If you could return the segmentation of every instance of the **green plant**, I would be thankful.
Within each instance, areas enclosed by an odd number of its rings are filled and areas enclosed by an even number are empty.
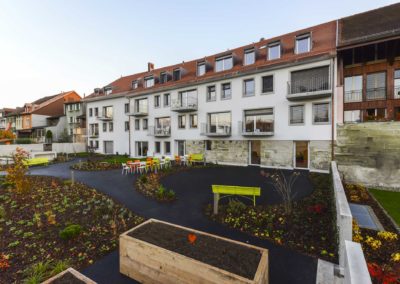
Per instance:
[[[170,199],[174,199],[176,195],[174,191],[172,190],[168,190],[167,193],[167,197]]]
[[[0,206],[0,219],[4,219],[6,216],[6,212],[3,206]]]
[[[78,236],[81,232],[82,231],[82,227],[81,226],[76,224],[74,224],[67,226],[67,227],[60,231],[59,235],[61,239],[65,240],[69,240],[74,238]]]
[[[51,276],[53,276],[58,274],[65,270],[69,267],[70,267],[70,264],[68,260],[60,260],[55,263],[51,271]]]
[[[15,144],[32,144],[32,139],[30,138],[18,138],[15,140]]]
[[[226,211],[231,214],[234,215],[238,215],[242,213],[246,208],[246,205],[242,202],[236,199],[232,199],[234,198],[230,199],[229,200]]]
[[[27,275],[23,283],[27,284],[31,284],[40,283],[47,279],[49,277],[48,272],[51,268],[52,266],[52,262],[50,261],[47,261],[43,262],[39,262],[34,264],[26,270],[25,271],[25,275]]]
[[[139,180],[142,184],[146,184],[148,180],[147,176],[146,175],[142,175],[139,177]]]
[[[51,130],[47,130],[45,137],[48,143],[51,143],[53,136],[53,134]]]

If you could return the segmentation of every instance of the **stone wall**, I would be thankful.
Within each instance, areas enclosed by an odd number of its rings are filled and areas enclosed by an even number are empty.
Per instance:
[[[30,152],[41,152],[45,149],[44,148],[43,144],[14,144],[10,145],[0,145],[0,156],[11,156],[15,151],[17,147],[23,148],[25,151]],[[86,150],[86,144],[84,143],[53,143],[52,146],[52,151],[58,153],[72,153],[85,152]]]
[[[280,167],[289,168],[293,167],[293,152],[294,150],[293,141],[281,141],[263,140],[261,144],[261,165],[269,167]]]
[[[309,147],[310,151],[310,170],[316,170],[329,171],[330,165],[332,158],[332,154],[331,156],[332,151],[331,146],[332,145],[331,141],[310,141]]]
[[[191,154],[204,153],[205,151],[205,144],[204,140],[186,140],[186,153]]]
[[[236,141],[228,140],[212,140],[211,150],[206,150],[206,160],[210,162],[226,163],[242,165],[243,164],[248,164],[248,141],[240,140],[234,140]]]
[[[378,187],[395,189],[400,191],[400,122],[370,122],[368,123],[338,125],[337,132],[337,139],[335,147],[335,160],[337,161],[338,167],[346,182],[361,183],[373,187]]]

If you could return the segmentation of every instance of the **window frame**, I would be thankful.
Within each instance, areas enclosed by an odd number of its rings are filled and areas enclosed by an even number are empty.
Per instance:
[[[109,122],[108,124],[109,132],[113,132],[114,128],[114,126],[113,122]]]
[[[289,105],[288,107],[289,111],[288,116],[289,116],[288,118],[289,126],[301,126],[305,125],[306,111],[305,104],[296,104],[292,105]],[[292,123],[291,120],[291,108],[294,107],[302,107],[303,112],[302,119],[304,121],[297,123]]]
[[[252,97],[256,95],[256,85],[255,78],[245,78],[247,79],[243,79],[242,84],[243,88],[242,86],[242,96],[245,97]],[[248,95],[245,94],[247,94],[246,91],[246,82],[250,82],[248,81],[252,81],[254,85],[253,91],[254,92]]]
[[[161,153],[161,141],[154,141],[154,153],[159,154]],[[158,148],[159,148],[157,152],[157,146],[158,144]]]
[[[125,121],[124,125],[125,131],[129,131],[130,129],[130,125],[129,121]]]
[[[198,127],[198,114],[196,113],[191,113],[193,114],[189,114],[189,128],[192,129],[197,129]],[[196,117],[196,125],[194,126],[193,127],[192,120],[193,117]]]
[[[272,42],[267,45],[267,60],[275,60],[280,59],[282,55],[281,44],[281,42],[279,41],[275,41],[277,42]],[[270,48],[275,48],[273,47],[278,47],[279,52],[279,56],[277,58],[273,58],[271,59],[271,55]]]
[[[331,103],[329,102],[313,102],[312,105],[312,124],[315,125],[329,125],[331,122]],[[314,107],[317,105],[327,105],[328,109],[328,121],[320,122],[315,122],[314,117]]]
[[[207,88],[206,97],[206,102],[213,102],[217,100],[217,90],[216,85],[209,85],[205,88]],[[210,94],[209,90],[212,86],[214,89],[214,91],[215,95],[213,100],[209,99],[209,94]]]
[[[184,114],[182,115],[178,115],[178,129],[186,129],[186,115]],[[180,123],[183,122],[182,124]]]
[[[124,111],[125,113],[129,113],[130,111],[130,103],[125,103],[124,106]]]
[[[163,96],[163,106],[166,107],[170,107],[171,103],[171,94],[169,93],[164,93]],[[166,103],[166,99],[164,98],[168,97],[168,104]]]
[[[154,108],[160,108],[161,106],[161,96],[159,95],[155,95],[154,98]]]
[[[148,130],[148,118],[143,118],[142,121],[142,130]]]
[[[221,72],[225,71],[230,70],[234,67],[234,64],[233,55],[231,54],[227,55],[220,56],[215,58],[215,66],[214,70],[217,74],[217,72]],[[228,69],[226,68],[225,67],[225,60],[228,60],[226,59],[231,59],[232,61],[232,67]],[[222,70],[217,70],[217,63],[218,61],[222,61]]]
[[[295,38],[295,54],[301,54],[310,52],[312,49],[312,41],[311,37],[312,37],[311,33],[303,33],[305,34],[297,35]],[[308,49],[307,51],[299,52],[298,47],[298,41],[303,40],[305,39],[308,39]]]
[[[155,86],[155,79],[154,75],[151,75],[144,78],[144,87],[146,88],[150,88]],[[147,83],[147,82],[151,81],[152,81],[152,85],[148,86]]]
[[[140,119],[135,119],[134,124],[134,130],[136,131],[140,131]]]
[[[226,83],[221,83],[221,92],[220,96],[221,95],[220,99],[223,100],[228,100],[232,99],[232,86],[231,82],[224,82]],[[224,85],[229,85],[230,87],[230,97],[223,97],[224,91]]]
[[[203,76],[207,73],[207,69],[206,62],[204,61],[199,61],[201,62],[197,62],[196,71],[196,76],[201,77],[199,76]],[[200,74],[199,69],[199,67],[204,67],[204,73],[202,74]]]
[[[177,68],[173,70],[173,76],[172,74],[173,80],[173,81],[177,81],[181,80],[182,76],[182,72],[181,68]],[[179,77],[177,80],[175,76],[176,72],[178,72],[179,70]]]
[[[133,89],[137,89],[139,85],[139,84],[138,80],[133,80],[131,83],[131,88]]]
[[[275,93],[275,78],[274,74],[267,74],[269,75],[265,75],[261,76],[261,95],[266,95]],[[265,92],[263,88],[264,88],[263,79],[266,77],[272,77],[272,91],[269,91]]]
[[[168,75],[166,71],[162,71],[164,72],[160,72],[160,84],[163,84],[168,82]],[[164,78],[165,80],[162,79]]]
[[[102,125],[102,130],[103,132],[107,132],[107,122],[103,122]]]
[[[243,65],[245,66],[252,65],[256,63],[256,52],[255,47],[252,47],[248,48],[244,50],[243,61]],[[247,62],[246,57],[247,59],[246,55],[252,53],[253,55],[253,61],[250,63]]]
[[[165,155],[170,155],[171,153],[171,142],[169,141],[164,141],[164,148],[163,150]],[[167,150],[166,152],[167,148],[169,148],[169,149],[168,153]],[[168,144],[169,146],[167,147],[166,145]]]

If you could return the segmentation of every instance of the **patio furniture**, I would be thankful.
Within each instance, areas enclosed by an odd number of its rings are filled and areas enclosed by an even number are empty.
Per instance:
[[[127,174],[131,172],[131,167],[126,163],[122,163],[122,173],[120,174]]]
[[[139,162],[140,164],[137,168],[138,174],[140,171],[140,174],[143,174],[143,172],[147,172],[147,167],[146,162]]]
[[[177,165],[181,165],[181,157],[179,156],[175,156],[175,164]]]
[[[241,186],[221,185],[212,185],[212,191],[214,194],[214,214],[218,214],[218,204],[220,199],[223,198],[230,196],[237,195],[247,198],[253,201],[253,204],[255,207],[256,203],[256,196],[260,196],[261,192],[261,191],[260,187],[245,187]],[[253,198],[247,197],[249,196],[253,196]],[[221,198],[220,195],[225,195]]]
[[[189,157],[189,162],[190,164],[195,163],[203,163],[205,166],[205,161],[204,154],[191,154]]]
[[[22,163],[25,163],[23,164],[29,167],[30,166],[41,165],[45,165],[47,166],[49,162],[48,158],[42,157],[44,158],[33,158],[26,160]]]

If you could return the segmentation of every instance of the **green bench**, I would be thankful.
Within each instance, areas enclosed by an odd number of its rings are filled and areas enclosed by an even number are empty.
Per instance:
[[[205,165],[205,161],[204,154],[192,154],[191,153],[189,162],[192,163],[204,163]]]
[[[256,196],[260,196],[261,195],[261,191],[260,187],[248,187],[240,186],[220,185],[212,185],[212,191],[214,195],[214,214],[218,214],[218,203],[221,198],[230,196],[235,195],[239,195],[248,198],[253,201],[253,204],[255,207],[256,203]],[[252,195],[252,198],[247,197]],[[221,196],[221,195],[226,195],[222,197]]]
[[[48,165],[49,161],[48,158],[44,158],[44,157],[42,158],[34,158],[28,159],[24,161],[24,164],[28,166],[44,165]]]

